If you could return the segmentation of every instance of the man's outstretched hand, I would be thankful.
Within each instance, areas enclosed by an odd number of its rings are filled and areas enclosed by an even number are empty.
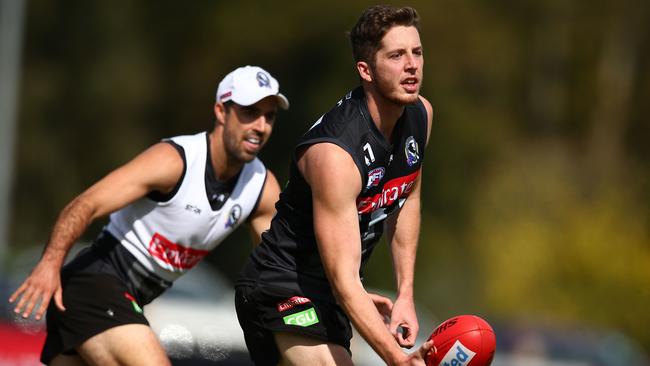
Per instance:
[[[28,318],[36,306],[40,304],[35,315],[35,320],[40,320],[45,312],[53,296],[55,304],[59,310],[65,311],[62,299],[62,289],[60,279],[59,268],[55,268],[43,262],[39,263],[21,285],[9,298],[9,302],[14,303],[20,296],[20,299],[14,308],[14,312],[21,315],[24,318]]]

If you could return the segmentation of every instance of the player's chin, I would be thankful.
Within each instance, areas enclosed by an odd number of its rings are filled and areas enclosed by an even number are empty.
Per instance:
[[[419,93],[417,92],[415,93],[399,93],[401,94],[395,96],[394,99],[398,104],[407,105],[416,103],[418,100]]]
[[[408,85],[408,88],[404,85],[399,85],[401,86],[394,89],[393,96],[394,98],[400,100],[404,104],[408,104],[415,103],[418,99],[420,89],[419,86]]]
[[[249,146],[244,146],[244,147],[241,151],[240,157],[244,160],[249,161],[253,160],[259,153],[261,150],[263,145],[259,144],[261,145]]]
[[[257,157],[259,150],[251,151],[245,150],[238,154],[238,160],[239,160],[243,163],[247,163],[253,160]]]

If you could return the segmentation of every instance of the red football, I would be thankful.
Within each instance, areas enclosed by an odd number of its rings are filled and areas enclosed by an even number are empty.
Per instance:
[[[446,320],[435,329],[429,338],[433,340],[437,353],[430,352],[425,359],[427,366],[487,366],[491,364],[495,352],[496,344],[495,334],[491,326],[484,320],[478,316],[470,315],[461,315]]]

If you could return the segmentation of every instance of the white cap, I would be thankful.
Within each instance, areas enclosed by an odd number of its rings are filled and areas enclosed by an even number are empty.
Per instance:
[[[287,98],[279,92],[279,84],[277,80],[266,71],[260,67],[246,65],[248,66],[238,68],[226,75],[219,84],[216,95],[216,102],[225,102],[231,100],[236,103],[243,106],[248,106],[256,103],[267,96],[275,96],[280,107],[285,110],[289,108],[289,102]]]

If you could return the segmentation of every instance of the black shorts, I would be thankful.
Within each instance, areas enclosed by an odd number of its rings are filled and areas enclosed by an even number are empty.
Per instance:
[[[239,322],[243,330],[247,347],[252,360],[257,366],[266,365],[277,365],[281,357],[274,339],[273,332],[291,332],[315,338],[330,343],[341,345],[350,353],[350,341],[352,337],[352,330],[349,320],[343,311],[338,305],[305,297],[292,290],[280,288],[237,286],[235,293],[236,310]]]
[[[46,315],[47,335],[41,357],[42,363],[48,363],[58,354],[76,354],[75,348],[91,337],[113,327],[129,324],[148,324],[140,308],[149,303],[171,285],[151,274],[142,275],[145,271],[133,256],[109,233],[103,232],[91,246],[84,249],[72,260],[64,266],[61,272],[61,282],[63,290],[63,301],[66,311],[61,313],[56,307],[53,300],[49,304]]]
[[[64,312],[59,311],[52,300],[48,308],[46,317],[47,335],[41,355],[41,362],[48,364],[57,354],[76,354],[75,348],[91,337],[111,328],[122,325],[131,324],[141,324],[148,325],[141,308],[127,288],[123,281],[112,275],[101,273],[95,274],[82,272],[65,279],[63,285],[63,303],[66,309]]]

